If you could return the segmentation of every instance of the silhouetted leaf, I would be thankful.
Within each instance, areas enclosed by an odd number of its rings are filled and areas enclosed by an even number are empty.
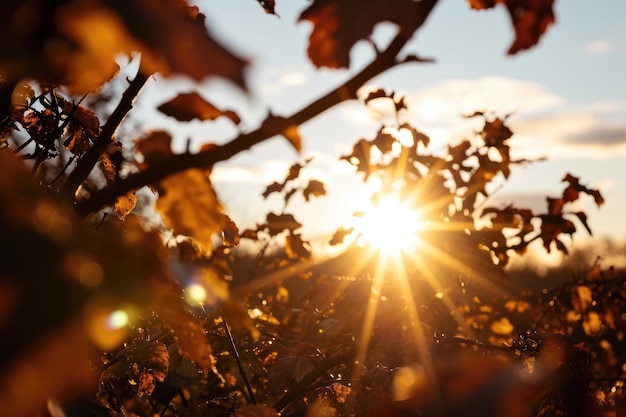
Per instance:
[[[516,37],[508,52],[509,56],[515,54],[521,50],[529,49],[538,43],[539,39],[545,32],[549,25],[553,24],[555,20],[552,8],[554,0],[467,0],[473,9],[484,9],[494,7],[497,3],[504,4],[507,8],[513,24]]]
[[[266,198],[271,194],[275,192],[282,192],[284,185],[283,183],[279,183],[275,181],[273,183],[267,186],[265,190],[262,194],[263,197]]]
[[[286,237],[286,243],[285,248],[287,256],[292,259],[309,259],[311,256],[311,252],[309,248],[307,248],[308,244],[307,242],[303,241],[302,236],[298,234],[291,234]]]
[[[289,214],[283,214],[279,215],[272,213],[268,213],[267,218],[267,226],[269,234],[272,236],[276,235],[286,230],[292,232],[299,228],[303,225],[296,221],[293,215]]]
[[[202,121],[216,119],[221,116],[228,117],[234,124],[240,124],[240,117],[233,110],[221,110],[205,100],[201,95],[196,92],[189,93],[181,93],[171,100],[161,105],[157,109],[161,112],[172,117],[179,121],[189,121],[197,118]]]
[[[587,222],[587,217],[585,213],[583,212],[576,212],[572,214],[574,214],[576,215],[583,225],[590,235],[592,235],[592,232]]]
[[[392,151],[392,145],[396,142],[396,138],[390,134],[383,131],[384,128],[381,128],[378,133],[375,139],[370,143],[377,147],[382,153],[386,153]]]
[[[223,245],[226,247],[234,247],[239,245],[240,240],[239,231],[237,226],[228,215],[222,214],[224,226],[222,233],[223,237]]]
[[[354,230],[354,228],[344,228],[342,227],[335,231],[335,232],[329,242],[330,245],[337,245],[342,244],[345,238],[346,237],[352,234]]]
[[[140,140],[136,141],[136,150],[144,156],[144,162],[142,165],[149,165],[156,162],[161,161],[173,155],[171,148],[172,137],[168,132],[162,131],[154,131],[149,133],[146,137]]]
[[[272,14],[277,15],[275,11],[275,0],[257,0],[258,2],[268,14]]]
[[[309,201],[311,195],[317,197],[326,195],[325,187],[323,183],[317,180],[310,180],[306,187],[303,191],[303,195],[306,201]]]
[[[387,21],[397,24],[408,38],[420,27],[433,4],[428,1],[417,2],[410,0],[394,0],[383,2],[376,0],[315,0],[300,16],[299,20],[309,20],[314,26],[309,40],[308,55],[312,63],[318,67],[341,68],[350,68],[350,51],[355,43],[370,36],[376,24]]]

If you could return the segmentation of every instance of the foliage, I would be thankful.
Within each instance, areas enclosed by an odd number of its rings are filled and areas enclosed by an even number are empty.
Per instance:
[[[169,132],[159,131],[121,141],[116,134],[150,75],[182,73],[197,80],[218,75],[245,89],[245,62],[208,34],[203,13],[182,1],[30,1],[1,4],[0,87],[0,225],[3,231],[0,255],[0,407],[5,415],[200,416],[354,415],[359,416],[414,415],[577,416],[619,411],[624,403],[624,274],[599,264],[552,289],[535,289],[507,278],[505,268],[513,252],[523,253],[537,239],[548,250],[569,251],[562,237],[574,234],[581,225],[591,234],[585,213],[571,208],[581,196],[603,205],[601,193],[567,173],[562,196],[548,198],[545,213],[515,206],[490,207],[489,197],[517,165],[533,162],[511,157],[509,118],[478,111],[468,117],[484,122],[476,136],[433,150],[429,138],[406,118],[406,100],[399,94],[381,88],[358,94],[368,80],[398,65],[423,61],[414,54],[399,58],[400,51],[427,19],[437,1],[314,0],[299,17],[313,25],[307,54],[315,67],[349,68],[351,47],[369,37],[376,24],[386,20],[396,25],[399,32],[382,51],[372,42],[377,57],[343,84],[288,117],[269,114],[259,127],[221,145],[207,143],[197,152],[174,153]],[[409,249],[389,253],[375,245],[360,228],[342,224],[328,241],[340,254],[326,260],[316,259],[291,201],[322,198],[327,192],[323,181],[304,178],[311,159],[292,164],[284,179],[268,185],[261,197],[283,199],[282,211],[267,213],[264,222],[241,231],[224,211],[210,179],[212,166],[279,134],[299,152],[304,146],[298,127],[340,102],[360,97],[365,107],[380,99],[392,102],[395,125],[381,126],[371,139],[360,138],[343,161],[365,180],[381,184],[371,197],[375,207],[392,195],[416,217],[388,228],[389,235],[406,226],[418,239]],[[554,19],[551,0],[468,1],[473,9],[487,9],[501,2],[510,14],[516,38],[508,54],[533,47]],[[224,116],[237,126],[241,119],[233,110],[217,107],[192,90],[156,107],[179,122],[211,121]],[[103,84],[117,81],[117,54],[141,52],[139,71],[119,95],[115,110],[105,116],[96,104],[105,97]],[[158,226],[139,215],[142,203],[161,215]],[[275,1],[257,1],[266,13],[276,15]],[[257,256],[235,249],[242,241],[257,250]],[[146,189],[154,194],[155,203],[145,202]]]

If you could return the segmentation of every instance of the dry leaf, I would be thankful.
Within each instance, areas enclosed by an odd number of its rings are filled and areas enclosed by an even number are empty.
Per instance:
[[[179,121],[190,121],[197,118],[202,121],[216,119],[221,116],[228,117],[234,124],[240,124],[240,117],[233,110],[221,110],[205,100],[202,96],[195,92],[183,93],[178,95],[173,99],[159,106],[158,110],[163,113],[174,118]]]
[[[113,210],[120,220],[124,220],[129,213],[135,208],[137,202],[137,198],[134,191],[128,193],[119,197],[118,198],[114,206]]]
[[[206,251],[212,250],[214,236],[223,230],[224,224],[224,218],[221,212],[221,207],[207,174],[202,169],[189,169],[167,177],[159,183],[159,197],[156,203],[156,208],[162,215],[166,226],[174,231],[174,233],[192,237],[198,241]]]

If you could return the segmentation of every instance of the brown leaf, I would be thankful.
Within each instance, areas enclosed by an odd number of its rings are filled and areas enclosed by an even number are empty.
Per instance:
[[[266,198],[271,194],[275,192],[280,192],[284,189],[284,185],[285,184],[274,181],[272,184],[268,185],[266,189],[262,194],[263,197]]]
[[[234,247],[238,246],[240,241],[239,232],[238,228],[234,221],[227,215],[223,214],[224,228],[222,232],[223,238],[223,245],[227,247]]]
[[[515,54],[521,50],[529,49],[538,43],[539,40],[549,26],[555,22],[554,14],[552,8],[554,0],[467,0],[471,8],[480,10],[494,7],[497,3],[504,4],[507,8],[513,24],[516,36],[515,40],[508,51],[509,56]]]
[[[354,229],[355,228],[344,228],[342,227],[337,230],[336,230],[331,239],[329,242],[330,245],[337,245],[342,244],[346,236],[348,236],[353,233]]]
[[[289,214],[283,214],[279,215],[272,213],[267,213],[267,225],[268,231],[271,236],[274,236],[286,230],[291,232],[301,227],[303,225],[296,221],[293,215]]]
[[[281,392],[286,387],[298,382],[308,374],[315,368],[311,359],[305,355],[295,355],[284,357],[276,361],[274,365],[270,370],[270,374],[271,388],[273,392]]]
[[[155,303],[154,308],[156,312],[163,321],[172,331],[179,349],[183,355],[197,364],[197,365],[206,375],[213,370],[215,365],[210,344],[203,326],[201,320],[191,314],[184,304],[184,300],[182,294],[178,288],[169,287],[165,285],[162,285],[157,289],[158,293],[155,299],[159,301]]]
[[[209,120],[214,120],[221,116],[228,117],[234,124],[240,124],[240,117],[233,110],[221,110],[205,100],[201,95],[195,92],[189,93],[182,93],[178,95],[173,99],[159,106],[158,110],[163,113],[174,118],[179,121],[190,121],[196,118],[202,121]]]
[[[137,200],[134,190],[128,193],[117,198],[113,210],[120,220],[124,220],[129,213],[135,208]]]
[[[167,132],[163,131],[154,131],[149,133],[146,137],[140,140],[136,141],[136,150],[144,156],[144,165],[148,165],[165,159],[173,154],[171,147],[172,136]]]
[[[306,201],[309,201],[311,195],[317,197],[326,195],[325,187],[323,183],[317,180],[310,180],[307,186],[303,191],[303,195]]]
[[[367,180],[369,176],[373,171],[374,167],[370,162],[371,150],[371,143],[364,139],[360,139],[353,147],[351,155],[345,155],[340,158],[340,160],[345,160],[351,164],[357,167],[357,172],[363,172],[365,175],[363,180]]]
[[[309,20],[313,25],[313,30],[309,39],[308,55],[312,63],[318,67],[341,68],[350,68],[350,51],[355,43],[368,38],[377,24],[381,22],[392,22],[399,26],[401,31],[409,37],[420,27],[434,4],[430,1],[396,0],[385,1],[375,0],[316,0],[300,15],[299,20]]]
[[[285,137],[298,153],[302,151],[302,141],[298,131],[298,125],[293,123],[287,118],[270,114],[263,123],[262,129],[270,134],[274,134],[278,132]]]
[[[66,148],[70,152],[75,155],[81,154],[87,151],[90,147],[90,142],[88,137],[85,133],[82,128],[75,123],[70,123],[69,127],[70,135],[64,142],[63,144]]]
[[[216,234],[222,232],[224,225],[224,218],[221,212],[221,207],[207,174],[202,169],[190,169],[168,176],[158,184],[159,194],[155,207],[162,215],[166,226],[174,231],[174,233],[189,236],[195,239],[209,252],[213,246],[212,241]]]
[[[277,15],[275,11],[275,0],[257,0],[260,5],[262,6],[266,13],[271,14]]]
[[[287,256],[292,259],[311,259],[311,252],[308,247],[307,249],[308,243],[303,240],[301,235],[297,234],[291,234],[286,237],[285,249]]]

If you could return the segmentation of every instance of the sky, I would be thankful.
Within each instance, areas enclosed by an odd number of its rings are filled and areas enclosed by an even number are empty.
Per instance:
[[[437,147],[469,137],[479,125],[460,116],[480,109],[499,115],[513,113],[508,122],[515,135],[510,142],[514,157],[544,157],[548,160],[514,168],[510,181],[495,194],[492,204],[500,207],[510,203],[544,211],[546,195],[558,197],[563,188],[562,179],[567,172],[580,178],[583,185],[600,189],[607,201],[599,210],[586,198],[574,208],[586,210],[594,237],[626,238],[626,221],[622,218],[626,204],[626,24],[626,1],[610,0],[593,3],[581,0],[555,1],[556,24],[550,27],[537,47],[510,57],[505,54],[514,37],[509,18],[502,6],[488,11],[471,11],[465,0],[440,0],[430,18],[403,51],[436,60],[431,64],[409,64],[394,69],[368,82],[367,88],[380,87],[405,95],[409,109],[407,120],[430,136]],[[237,136],[238,129],[248,132],[258,127],[268,112],[286,117],[342,82],[373,58],[372,46],[360,42],[353,49],[351,70],[316,69],[305,56],[311,24],[297,21],[300,12],[309,5],[307,0],[276,0],[276,10],[280,17],[265,14],[255,0],[204,1],[196,3],[206,15],[210,33],[251,63],[247,75],[250,90],[247,94],[219,79],[197,84],[180,77],[167,80],[160,78],[148,85],[137,105],[138,113],[150,121],[149,128],[171,130],[181,148],[188,138],[197,147],[206,142],[223,143]],[[367,189],[339,158],[360,138],[372,139],[385,117],[367,110],[362,103],[348,102],[337,106],[300,127],[304,150],[299,156],[283,138],[276,137],[214,168],[212,179],[226,210],[240,226],[249,227],[262,220],[270,207],[279,207],[278,200],[263,202],[259,195],[270,182],[282,178],[290,165],[311,155],[316,158],[304,175],[326,181],[328,196],[312,203],[296,202],[292,210],[304,217],[304,235],[328,237],[337,226],[350,221],[351,214],[367,199]],[[156,114],[154,106],[173,98],[177,92],[197,90],[216,106],[235,110],[242,119],[239,129],[226,120],[182,124]],[[381,24],[375,29],[374,38],[381,46],[395,32],[391,24]],[[581,225],[575,241],[585,241],[585,232]]]

